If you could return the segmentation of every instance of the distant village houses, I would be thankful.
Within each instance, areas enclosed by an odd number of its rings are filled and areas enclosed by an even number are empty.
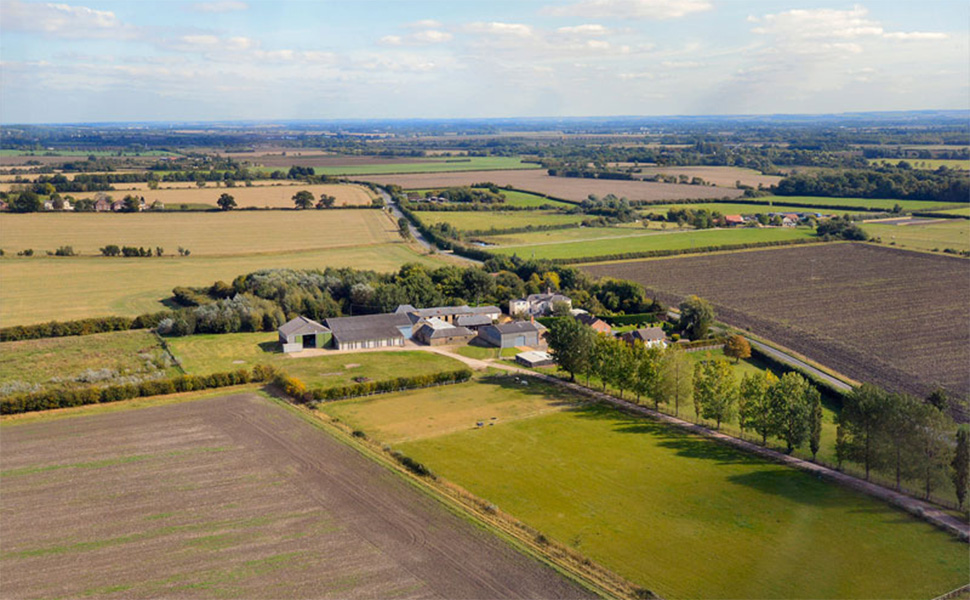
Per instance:
[[[533,294],[521,299],[514,299],[509,301],[509,314],[514,317],[519,316],[530,317],[547,316],[552,314],[555,305],[562,303],[567,307],[567,310],[572,308],[572,302],[570,298],[562,294],[547,291],[546,293]]]

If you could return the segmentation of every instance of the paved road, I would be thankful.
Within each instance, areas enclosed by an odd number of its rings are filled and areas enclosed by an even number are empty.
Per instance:
[[[757,341],[747,338],[751,346],[756,348],[763,353],[783,363],[788,364],[810,374],[827,383],[837,389],[847,392],[852,390],[852,386],[800,360],[789,354]]]
[[[378,188],[378,190],[391,213],[396,219],[404,218],[408,221],[409,230],[413,238],[427,251],[437,250],[436,246],[427,239],[404,214],[391,195],[386,192],[383,188]],[[481,261],[474,260],[454,253],[449,253],[450,255],[473,264],[481,265]]]

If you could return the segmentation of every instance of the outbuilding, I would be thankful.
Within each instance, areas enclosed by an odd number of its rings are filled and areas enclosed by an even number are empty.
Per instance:
[[[648,348],[656,346],[666,348],[665,333],[661,327],[648,327],[639,329],[622,334],[621,339],[631,345],[637,343],[641,343]]]
[[[335,347],[340,350],[373,348],[391,346],[404,346],[406,339],[411,338],[412,323],[408,315],[400,313],[391,313],[345,317],[330,318],[325,321],[327,327],[331,330]]]
[[[456,327],[436,317],[433,317],[420,322],[414,332],[413,340],[432,346],[455,344],[462,344],[466,343],[476,336],[475,332],[465,327]]]
[[[311,319],[299,315],[277,329],[283,353],[296,352],[308,348],[322,348],[327,346],[331,339],[331,329]]]
[[[532,368],[538,367],[551,366],[555,364],[552,356],[546,352],[542,351],[529,351],[520,353],[515,356],[516,361],[525,366]]]
[[[508,348],[525,346],[532,347],[538,347],[544,345],[541,335],[546,328],[540,324],[530,321],[521,321],[482,327],[478,333],[479,337],[488,344],[501,348]]]

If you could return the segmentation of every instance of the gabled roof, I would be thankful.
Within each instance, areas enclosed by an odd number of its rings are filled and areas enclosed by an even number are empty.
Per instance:
[[[492,321],[491,317],[486,314],[481,314],[479,315],[464,315],[458,316],[455,320],[455,324],[462,327],[477,326],[490,325]]]
[[[424,322],[416,333],[429,339],[436,339],[461,336],[468,337],[475,336],[476,333],[465,327],[455,327],[436,319],[432,319]],[[431,321],[437,321],[445,326],[442,327],[437,324],[432,324]]]
[[[321,333],[327,333],[331,331],[325,326],[315,321],[302,316],[298,316],[278,328],[279,334],[288,337],[292,335],[299,335]]]
[[[496,331],[501,335],[523,333],[540,332],[546,329],[545,327],[538,323],[530,321],[517,321],[498,325],[493,325],[489,328],[485,329],[492,329]]]
[[[398,306],[394,312],[400,314],[406,314],[411,313],[417,310],[415,307],[409,304],[403,304]]]
[[[651,327],[649,328],[642,328],[629,332],[625,335],[632,339],[644,341],[655,341],[664,340],[666,336],[662,328],[658,327]]]
[[[454,306],[432,307],[420,309],[414,309],[412,306],[410,311],[421,318],[462,315],[483,315],[501,313],[501,309],[497,307],[493,306],[471,307],[466,304],[461,306]]]
[[[524,299],[530,303],[542,302],[546,301],[550,302],[571,301],[571,299],[564,295],[556,293],[540,293],[538,294],[531,294]]]
[[[578,321],[586,325],[591,326],[601,323],[609,327],[608,323],[599,318],[587,313],[574,314],[574,318]]]
[[[329,318],[325,322],[337,340],[344,343],[349,342],[404,337],[399,328],[411,327],[412,323],[407,315],[399,313],[390,313],[347,317]]]

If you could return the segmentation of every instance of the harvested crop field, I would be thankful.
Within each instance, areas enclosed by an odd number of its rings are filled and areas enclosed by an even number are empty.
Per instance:
[[[801,247],[586,266],[590,274],[636,280],[663,300],[674,304],[693,293],[712,301],[720,320],[751,331],[809,357],[856,380],[878,384],[892,390],[925,395],[939,384],[962,397],[970,393],[967,366],[970,362],[970,264],[965,259],[918,253],[865,244],[829,244]]]
[[[189,248],[193,256],[221,256],[307,250],[384,243],[402,243],[396,224],[381,210],[374,209],[344,210],[191,212],[91,213],[52,213],[0,214],[0,228],[3,232],[3,248],[9,252],[30,248],[39,254],[69,244],[77,253],[100,256],[100,248],[109,244],[143,246],[150,248],[162,247],[167,255],[176,255],[178,246]]]
[[[0,503],[4,515],[3,588],[5,598],[108,596],[122,597],[235,598],[478,598],[591,597],[546,566],[518,553],[502,541],[458,517],[410,485],[282,407],[254,394],[240,394],[128,411],[5,426],[0,471],[4,491]]]
[[[217,201],[223,193],[231,195],[239,208],[294,208],[293,196],[299,191],[304,190],[311,192],[317,200],[323,193],[336,197],[335,206],[369,206],[375,194],[363,186],[348,184],[293,185],[285,184],[270,186],[263,186],[224,188],[211,187],[182,189],[139,190],[138,195],[143,196],[148,204],[159,200],[169,209],[175,209],[181,204],[204,204],[216,207]],[[74,195],[79,198],[93,198],[95,193],[82,193]],[[117,191],[114,196],[121,197]]]
[[[775,185],[783,179],[781,176],[764,175],[755,170],[737,167],[715,166],[692,166],[670,167],[641,166],[638,173],[634,174],[635,177],[651,177],[661,174],[671,176],[678,176],[683,175],[689,178],[698,177],[709,183],[723,187],[736,187],[737,182],[753,187]]]
[[[406,189],[425,189],[456,186],[465,186],[481,182],[491,182],[501,186],[511,185],[512,187],[575,202],[583,201],[591,194],[604,196],[610,193],[633,200],[666,200],[738,198],[743,194],[741,190],[728,188],[630,181],[553,177],[548,175],[545,170],[515,170],[511,171],[479,171],[460,173],[415,174],[362,176],[358,178],[380,184],[397,184]]]

